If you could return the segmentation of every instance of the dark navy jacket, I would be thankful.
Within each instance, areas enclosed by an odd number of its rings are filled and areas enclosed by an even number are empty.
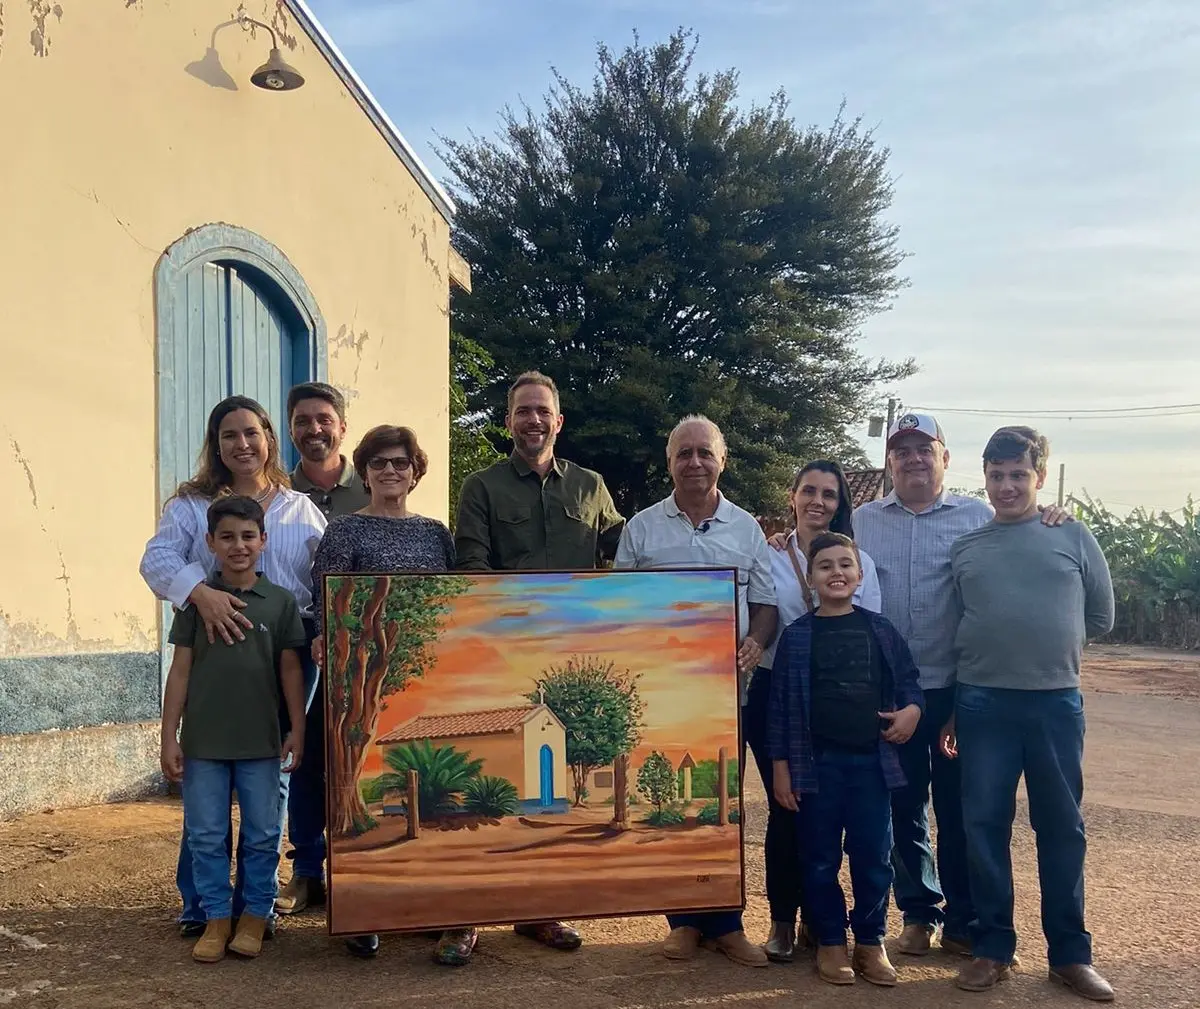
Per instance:
[[[810,611],[789,625],[780,637],[772,670],[770,703],[768,713],[768,753],[771,760],[788,760],[793,791],[798,794],[817,792],[817,780],[810,721],[811,707],[811,658],[813,621],[819,618]],[[898,710],[913,703],[925,710],[924,698],[918,683],[918,669],[906,642],[893,625],[881,615],[855,606],[855,610],[864,616],[881,652],[885,667],[885,689],[890,686],[894,704],[882,710]],[[879,744],[880,759],[885,781],[891,790],[906,785],[896,745],[881,740]]]

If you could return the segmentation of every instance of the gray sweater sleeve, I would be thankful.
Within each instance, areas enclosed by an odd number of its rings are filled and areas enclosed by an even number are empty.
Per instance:
[[[1113,585],[1107,561],[1096,539],[1087,527],[1080,523],[1081,564],[1085,593],[1085,624],[1087,637],[1091,639],[1105,635],[1112,630],[1115,620],[1115,606]]]

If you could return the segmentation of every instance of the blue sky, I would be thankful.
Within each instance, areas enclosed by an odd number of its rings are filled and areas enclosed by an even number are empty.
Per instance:
[[[1193,0],[683,0],[462,0],[452,6],[430,0],[310,0],[311,6],[417,151],[440,177],[435,136],[492,131],[503,104],[539,100],[550,80],[551,64],[575,80],[590,79],[597,40],[621,49],[637,28],[644,42],[658,41],[680,24],[698,30],[700,69],[740,69],[743,100],[760,101],[782,86],[800,123],[828,124],[844,97],[849,116],[861,115],[891,152],[897,192],[890,218],[899,225],[910,285],[890,311],[866,324],[862,349],[871,356],[916,357],[921,373],[892,390],[908,406],[996,410],[997,416],[941,413],[952,455],[950,485],[980,486],[979,452],[990,431],[1004,423],[1031,422],[1051,438],[1053,480],[1064,461],[1068,492],[1089,492],[1121,511],[1137,505],[1175,510],[1200,484],[1199,415],[1075,421],[1033,412],[1200,403],[1200,157],[1200,5]],[[864,442],[878,460],[882,442]]]

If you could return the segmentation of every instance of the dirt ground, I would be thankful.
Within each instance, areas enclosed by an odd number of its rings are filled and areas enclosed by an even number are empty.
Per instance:
[[[516,908],[523,919],[544,920],[566,905],[583,915],[596,916],[620,911],[735,906],[742,900],[738,825],[698,825],[693,814],[685,824],[657,829],[640,821],[645,811],[634,813],[632,829],[623,831],[611,828],[612,806],[534,817],[513,816],[484,822],[473,829],[444,830],[423,826],[420,838],[407,840],[405,819],[397,817],[351,841],[334,839],[332,864],[335,892],[330,917],[333,932],[344,935],[371,931],[385,924],[396,930],[439,923],[511,921]],[[595,859],[603,851],[604,872],[594,872]],[[581,897],[580,878],[590,880]],[[446,917],[452,905],[456,917]]]
[[[260,959],[196,966],[172,926],[176,903],[172,880],[181,812],[176,802],[163,800],[33,815],[0,825],[0,1005],[78,1009],[144,1006],[286,1005],[291,1007],[569,1006],[573,1009],[658,1009],[731,1005],[762,1007],[947,1007],[1082,1006],[1082,999],[1046,983],[1044,947],[1039,931],[1035,861],[1023,807],[1019,813],[1014,852],[1022,969],[994,993],[961,993],[951,983],[959,962],[939,952],[921,960],[892,955],[901,971],[901,985],[889,993],[861,984],[836,990],[815,980],[811,958],[758,970],[734,966],[714,953],[702,953],[690,964],[669,963],[656,951],[666,927],[659,917],[584,922],[585,946],[573,955],[545,950],[502,929],[487,930],[472,966],[455,971],[431,963],[429,939],[388,937],[377,961],[357,961],[326,935],[320,913],[288,921]],[[1118,989],[1118,1004],[1137,1009],[1195,1009],[1200,1000],[1200,658],[1146,650],[1089,648],[1086,673],[1089,860],[1088,915],[1098,963]],[[750,774],[746,775],[748,934],[765,937],[768,921],[762,870],[763,794]],[[893,913],[891,935],[900,928]]]

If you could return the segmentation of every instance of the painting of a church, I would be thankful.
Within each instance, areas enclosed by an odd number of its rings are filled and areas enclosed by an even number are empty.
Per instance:
[[[506,779],[517,788],[522,814],[564,813],[568,810],[569,777],[567,771],[565,726],[544,703],[446,714],[422,714],[403,723],[380,737],[376,743],[386,753],[392,747],[426,739],[436,746],[450,746],[484,762],[482,774]]]

